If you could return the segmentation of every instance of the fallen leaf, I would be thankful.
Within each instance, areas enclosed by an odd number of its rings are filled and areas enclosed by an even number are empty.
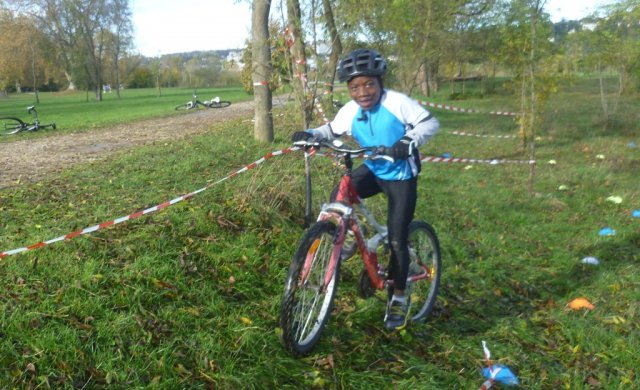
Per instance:
[[[608,201],[617,204],[621,204],[623,200],[622,197],[618,196],[611,196],[607,198],[606,197],[606,201]]]
[[[595,309],[595,306],[585,298],[580,297],[575,299],[571,301],[568,305],[572,310],[577,310],[586,309],[591,310]]]

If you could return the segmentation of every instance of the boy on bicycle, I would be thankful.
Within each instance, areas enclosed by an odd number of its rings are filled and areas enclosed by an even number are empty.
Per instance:
[[[387,196],[387,225],[391,250],[389,269],[394,282],[389,295],[384,322],[386,329],[402,329],[406,326],[410,307],[410,294],[405,294],[408,266],[410,261],[408,247],[408,227],[414,216],[417,198],[417,177],[421,167],[418,148],[429,140],[439,130],[439,121],[417,102],[404,94],[392,90],[384,89],[382,77],[387,71],[386,61],[377,51],[368,49],[356,49],[340,60],[338,68],[339,82],[346,82],[352,100],[339,110],[333,121],[318,128],[295,132],[291,138],[295,142],[312,138],[333,139],[346,134],[352,136],[362,147],[377,146],[386,146],[395,162],[379,159],[366,161],[352,172],[353,183],[362,198],[367,198],[382,192]]]

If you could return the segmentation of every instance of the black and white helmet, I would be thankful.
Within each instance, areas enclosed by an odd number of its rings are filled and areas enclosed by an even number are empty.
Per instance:
[[[385,60],[377,51],[368,49],[357,49],[350,53],[340,61],[337,71],[339,80],[341,82],[348,81],[357,76],[381,76],[385,74],[387,69],[387,65]]]

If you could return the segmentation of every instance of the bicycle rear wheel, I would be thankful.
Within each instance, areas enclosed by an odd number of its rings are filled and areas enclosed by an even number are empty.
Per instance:
[[[428,223],[421,221],[413,221],[409,227],[409,249],[410,253],[409,280],[406,285],[410,290],[412,317],[412,321],[420,321],[427,317],[431,312],[436,301],[440,281],[441,271],[441,253],[438,239],[434,229]]]
[[[280,324],[283,331],[283,341],[286,348],[297,356],[307,353],[318,341],[331,312],[338,281],[339,263],[337,258],[332,274],[327,273],[330,269],[330,262],[335,247],[334,242],[336,227],[334,223],[322,221],[313,225],[304,235],[300,243],[290,266],[281,305]]]
[[[27,124],[17,118],[13,117],[5,117],[0,119],[0,135],[8,135],[15,134],[27,128]]]
[[[231,105],[231,102],[229,101],[220,101],[218,102],[211,102],[209,105],[210,108],[223,108],[227,107]]]

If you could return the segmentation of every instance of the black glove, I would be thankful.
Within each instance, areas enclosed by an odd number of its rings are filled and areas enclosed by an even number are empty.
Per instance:
[[[292,138],[292,142],[305,141],[309,140],[309,139],[314,137],[311,133],[304,131],[298,131],[293,133]]]
[[[416,148],[416,144],[414,140],[407,136],[404,136],[399,140],[388,150],[388,154],[395,160],[405,160],[412,155],[415,148]]]

